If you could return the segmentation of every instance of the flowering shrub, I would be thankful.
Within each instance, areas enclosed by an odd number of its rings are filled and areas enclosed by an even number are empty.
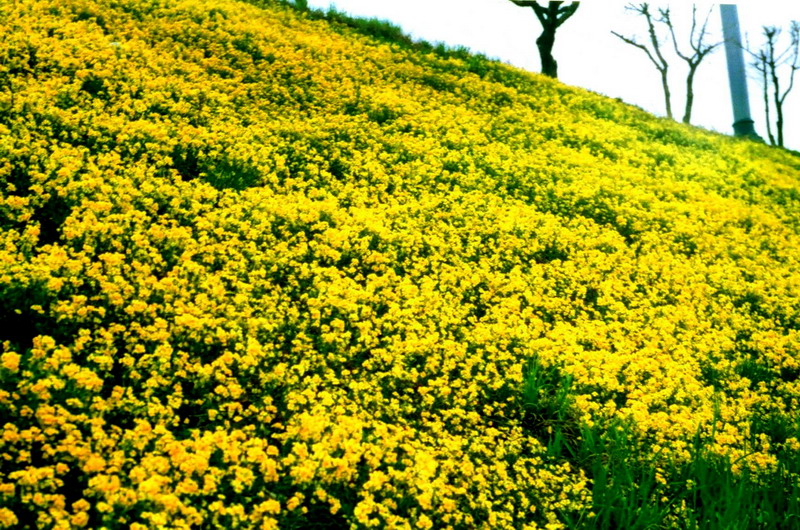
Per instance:
[[[692,438],[700,433],[735,472],[769,473],[782,461],[799,458],[800,159],[790,153],[677,125],[593,94],[486,60],[376,40],[278,4],[251,5],[231,0],[21,0],[0,6],[0,341],[0,527],[289,527],[554,528],[591,513],[592,479],[578,463],[547,450],[547,432],[522,404],[525,370],[534,363],[568,382],[570,421],[590,426],[630,421],[641,460],[655,465],[692,459]]]

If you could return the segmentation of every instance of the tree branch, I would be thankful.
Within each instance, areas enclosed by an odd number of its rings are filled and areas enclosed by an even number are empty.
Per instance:
[[[651,53],[649,49],[644,45],[639,43],[633,38],[626,37],[612,30],[611,33],[625,42],[631,45],[640,49],[645,52],[650,60],[656,67],[660,72],[662,69],[662,64],[658,63]]]
[[[557,20],[557,26],[560,26],[569,18],[575,13],[579,6],[579,2],[572,2],[567,6],[559,9],[559,14]]]
[[[678,44],[676,34],[671,20],[670,9],[660,9],[660,17],[659,21],[666,25],[669,31],[675,52],[680,58],[689,63],[691,62],[690,58],[682,53]],[[693,17],[692,30],[690,40],[695,31],[694,6],[693,7]]]
[[[790,51],[792,59],[790,66],[790,71],[789,84],[787,88],[780,98],[781,105],[793,88],[796,71],[800,70],[800,23],[793,21],[790,31],[791,39],[791,44],[787,51]]]
[[[573,15],[578,8],[580,2],[575,1],[564,7],[561,7],[562,1],[550,1],[546,9],[538,1],[532,0],[509,0],[514,4],[521,7],[531,7],[542,25],[549,28],[554,29],[560,26],[569,18]]]
[[[540,5],[536,2],[532,2],[533,5],[531,5],[537,17],[543,28],[548,28],[548,18],[546,10]]]

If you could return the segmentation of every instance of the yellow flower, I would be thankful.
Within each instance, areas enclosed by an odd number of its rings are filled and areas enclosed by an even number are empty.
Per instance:
[[[279,528],[278,522],[275,518],[267,517],[262,520],[261,525],[261,530],[275,530]]]
[[[564,420],[600,430],[611,421],[631,420],[639,458],[659,469],[658,482],[671,483],[670,464],[689,463],[694,435],[711,440],[708,450],[760,479],[800,448],[798,440],[753,436],[763,416],[792,425],[797,419],[800,338],[792,308],[800,306],[797,160],[793,154],[647,116],[623,104],[503,65],[460,54],[426,53],[338,28],[281,4],[216,0],[136,3],[106,0],[23,0],[2,4],[0,56],[9,90],[0,92],[0,218],[0,290],[13,321],[31,317],[53,334],[2,343],[0,405],[10,413],[3,421],[1,494],[15,503],[0,514],[3,524],[19,525],[11,509],[38,514],[40,526],[59,528],[90,524],[142,527],[276,527],[287,514],[301,523],[314,502],[361,527],[557,528],[591,511],[591,484],[583,470],[548,452],[546,440]],[[526,399],[561,410],[533,429],[518,406],[532,365],[543,379]],[[66,507],[76,473],[97,513],[84,503]]]
[[[105,469],[106,463],[105,459],[104,459],[98,455],[92,455],[84,464],[82,468],[84,472],[89,473],[94,473],[102,471]]]
[[[427,515],[423,514],[416,520],[416,527],[425,530],[427,530],[433,527],[433,523]]]
[[[273,499],[269,499],[271,500],[266,501],[261,504],[261,508],[267,513],[272,513],[270,514],[276,515],[280,513],[281,509],[281,503]]]
[[[14,512],[7,508],[3,507],[0,510],[0,525],[5,528],[11,528],[15,525],[18,524],[18,520]]]
[[[300,505],[303,500],[303,494],[296,493],[295,495],[290,498],[286,505],[287,510],[291,511],[296,509]]]
[[[19,365],[21,357],[18,353],[11,351],[7,351],[0,356],[0,360],[2,363],[3,368],[12,372],[17,372],[19,368]]]
[[[70,517],[70,523],[75,526],[80,527],[86,526],[89,521],[89,515],[85,512],[80,512]]]

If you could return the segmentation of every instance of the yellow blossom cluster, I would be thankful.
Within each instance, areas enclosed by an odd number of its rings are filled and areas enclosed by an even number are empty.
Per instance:
[[[226,0],[16,0],[0,7],[0,527],[162,527],[289,528],[311,524],[363,528],[560,528],[565,516],[590,512],[592,485],[583,468],[551,455],[528,424],[519,397],[527,366],[534,361],[571,379],[576,418],[589,425],[631,419],[652,460],[688,460],[694,435],[711,438],[713,451],[756,473],[774,467],[777,454],[800,455],[797,433],[800,384],[800,159],[796,155],[678,125],[596,95],[480,58],[386,42],[275,3]]]

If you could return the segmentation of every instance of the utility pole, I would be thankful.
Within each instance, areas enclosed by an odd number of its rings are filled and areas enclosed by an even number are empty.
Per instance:
[[[753,126],[754,122],[751,118],[745,68],[737,8],[736,4],[721,4],[720,7],[726,56],[734,119],[733,127],[735,136],[741,136],[758,138]]]

